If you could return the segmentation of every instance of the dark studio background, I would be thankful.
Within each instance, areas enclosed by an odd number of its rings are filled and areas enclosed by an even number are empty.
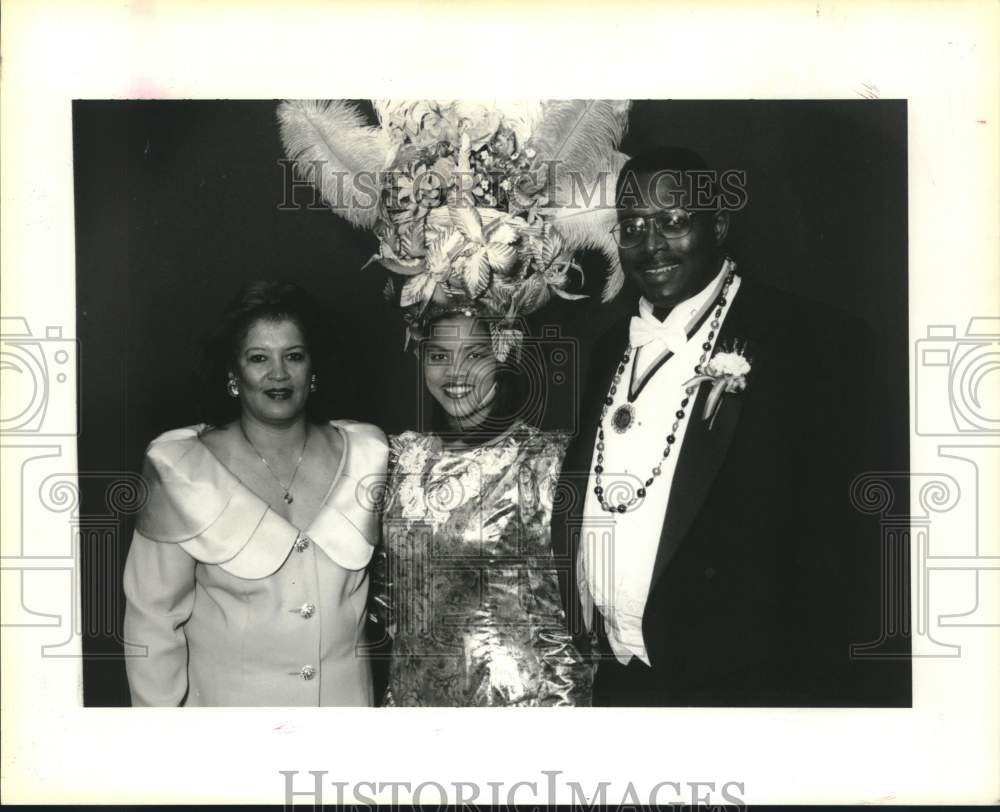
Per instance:
[[[323,209],[311,209],[309,190],[298,190],[296,210],[278,209],[286,193],[275,101],[77,101],[73,110],[78,326],[81,350],[79,459],[82,495],[81,522],[109,513],[104,491],[115,472],[139,472],[144,448],[155,435],[199,420],[191,373],[198,339],[239,286],[253,278],[282,278],[304,285],[328,309],[337,337],[339,380],[324,382],[335,416],[369,420],[391,433],[417,425],[419,399],[414,358],[402,352],[403,322],[382,300],[384,276],[376,266],[358,270],[376,250],[376,240]],[[886,470],[908,469],[907,167],[905,101],[852,101],[636,101],[623,151],[630,154],[659,142],[698,148],[717,169],[746,169],[749,206],[735,216],[728,245],[743,272],[775,286],[862,316],[877,337],[882,390],[873,406],[889,439]],[[89,707],[129,704],[119,639],[123,606],[120,582],[131,518],[123,514],[119,536],[87,539],[82,551],[84,595],[84,701]],[[560,303],[541,316],[575,346],[564,379],[547,370],[545,427],[573,427],[574,369],[584,367],[591,342],[613,322],[634,308],[635,293],[627,288],[614,304],[601,306],[597,297],[581,303]],[[597,255],[584,257],[589,289],[599,291],[603,264]]]

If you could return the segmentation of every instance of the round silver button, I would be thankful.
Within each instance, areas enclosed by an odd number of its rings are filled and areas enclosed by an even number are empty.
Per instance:
[[[316,607],[310,603],[305,603],[300,607],[299,612],[300,616],[304,619],[309,619],[314,615]]]
[[[313,679],[316,675],[316,670],[312,665],[307,665],[302,667],[300,671],[300,675],[304,681],[308,681]]]

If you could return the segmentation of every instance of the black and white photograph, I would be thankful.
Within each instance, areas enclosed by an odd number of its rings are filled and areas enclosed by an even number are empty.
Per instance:
[[[907,5],[915,14],[819,4],[775,6],[758,42],[741,35],[744,12],[713,3],[685,18],[679,7],[598,9],[571,20],[554,9],[418,13],[289,7],[168,9],[148,0],[55,18],[21,0],[4,26],[3,481],[4,793],[16,803],[276,803],[642,806],[673,804],[990,802],[1000,796],[994,678],[1000,660],[997,525],[990,494],[1000,482],[1000,312],[997,307],[998,52],[985,33],[998,10],[983,3]],[[154,769],[182,749],[191,772],[183,787]],[[77,764],[57,779],[44,763],[79,752]],[[878,40],[889,17],[909,35]]]
[[[83,619],[103,657],[84,668],[85,702],[110,705],[613,706],[909,706],[908,638],[896,628],[908,612],[906,551],[886,549],[878,520],[863,511],[869,472],[907,468],[906,101],[769,101],[546,100],[505,102],[458,100],[247,102],[80,101],[73,105],[78,307],[81,344],[80,467],[130,475],[83,482],[81,518],[106,514],[109,488],[135,487],[120,517],[130,533],[84,547],[84,608],[110,614]]]

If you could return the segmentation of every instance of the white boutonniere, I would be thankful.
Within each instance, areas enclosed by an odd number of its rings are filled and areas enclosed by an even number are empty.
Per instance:
[[[732,350],[723,350],[714,355],[705,367],[703,373],[695,376],[685,383],[684,387],[697,386],[704,382],[711,382],[712,387],[706,399],[702,418],[709,421],[710,429],[721,406],[723,393],[740,393],[747,387],[747,376],[752,368],[750,362],[745,353],[746,347],[745,343],[735,343]]]

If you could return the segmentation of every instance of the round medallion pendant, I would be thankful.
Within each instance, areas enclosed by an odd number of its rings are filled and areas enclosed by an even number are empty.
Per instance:
[[[633,424],[635,420],[635,409],[631,404],[627,403],[618,407],[613,414],[611,420],[612,426],[617,433],[625,433]]]

